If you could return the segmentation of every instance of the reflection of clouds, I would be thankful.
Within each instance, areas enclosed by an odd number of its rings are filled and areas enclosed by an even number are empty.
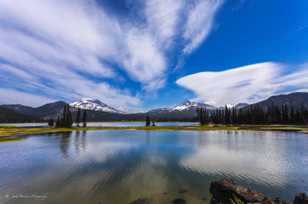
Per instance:
[[[167,164],[166,157],[165,159],[162,155],[154,154],[156,155],[151,154],[151,151],[148,155],[147,153],[147,162],[151,163],[153,165],[166,166]]]
[[[287,183],[287,176],[286,178],[288,161],[282,154],[284,149],[280,149],[282,144],[276,144],[277,138],[269,137],[266,135],[260,135],[260,140],[252,141],[248,141],[256,138],[247,138],[247,136],[242,134],[237,135],[231,134],[229,139],[225,137],[219,139],[220,135],[215,136],[219,138],[211,137],[207,138],[207,144],[199,146],[199,148],[191,155],[184,158],[179,163],[186,168],[206,174],[219,174],[225,176],[235,176],[246,179],[246,178],[251,179],[257,182],[267,183],[273,185],[281,185]],[[229,140],[227,143],[226,141],[222,142],[224,140]]]
[[[273,196],[293,197],[294,193],[307,190],[305,169],[307,162],[307,156],[306,152],[308,141],[297,133],[282,133],[245,131],[173,132],[111,131],[93,132],[72,133],[71,137],[34,137],[17,144],[27,144],[28,149],[17,148],[15,144],[13,149],[5,146],[14,152],[6,156],[16,169],[28,169],[21,177],[4,175],[10,179],[10,186],[6,187],[5,192],[24,193],[28,194],[48,192],[48,203],[106,203],[110,204],[127,203],[141,197],[156,197],[161,194],[165,199],[167,197],[162,193],[167,191],[169,196],[181,189],[188,189],[193,196],[199,199],[204,196],[208,197],[208,188],[211,180],[226,177],[262,186],[261,191],[271,193],[273,188]],[[68,154],[68,158],[62,157],[59,146],[61,140]],[[13,153],[23,158],[19,160],[12,160]],[[23,204],[36,204],[31,200],[23,202]],[[3,155],[9,149],[0,151]],[[22,161],[26,161],[28,165],[23,165]],[[29,163],[29,159],[36,162]],[[172,203],[170,202],[160,202],[155,203]],[[48,162],[42,162],[49,158]]]
[[[82,162],[92,161],[97,162],[103,162],[117,155],[118,154],[123,154],[131,150],[132,149],[137,147],[137,145],[124,142],[108,142],[106,141],[102,143],[89,143],[83,153],[79,155],[78,159]]]

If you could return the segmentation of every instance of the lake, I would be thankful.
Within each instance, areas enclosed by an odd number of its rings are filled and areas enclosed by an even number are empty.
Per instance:
[[[207,203],[210,197],[209,192],[209,182],[225,178],[230,178],[237,182],[273,197],[280,197],[287,200],[292,200],[295,194],[303,191],[308,192],[308,135],[300,133],[239,131],[210,131],[206,132],[190,131],[136,131],[118,130],[116,131],[100,131],[78,132],[54,135],[30,136],[21,141],[0,143],[0,203],[17,204],[21,203],[42,204],[65,204],[69,203],[80,204],[125,204],[142,197],[150,198],[153,203],[168,203],[175,198],[184,198],[190,203]]]

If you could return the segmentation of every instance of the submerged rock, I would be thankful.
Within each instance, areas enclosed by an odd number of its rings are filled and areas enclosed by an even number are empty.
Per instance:
[[[139,199],[138,199],[128,204],[150,204],[149,200],[145,198],[141,198]]]
[[[211,204],[235,204],[233,203],[240,204],[286,204],[287,202],[279,200],[280,199],[274,199],[274,200],[267,197],[263,194],[258,192],[253,191],[248,188],[238,185],[237,185],[230,180],[223,180],[215,182],[212,182],[210,187],[210,191],[212,195]]]
[[[183,199],[178,198],[178,199],[173,200],[172,204],[186,204],[186,201]]]

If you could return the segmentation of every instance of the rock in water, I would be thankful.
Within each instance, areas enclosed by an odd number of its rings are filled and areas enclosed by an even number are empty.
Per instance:
[[[293,204],[308,204],[308,196],[304,193],[300,193],[296,195],[294,199]]]
[[[285,204],[288,202],[281,201],[278,199],[273,200],[269,198],[268,198],[263,194],[258,192],[252,191],[249,189],[239,185],[236,185],[233,181],[224,179],[224,180],[219,181],[215,182],[212,182],[210,187],[210,191],[212,195],[211,204],[232,204],[236,203],[243,204],[249,203],[250,204]]]

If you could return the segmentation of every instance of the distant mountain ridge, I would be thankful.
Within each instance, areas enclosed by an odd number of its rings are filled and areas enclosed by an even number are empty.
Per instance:
[[[16,123],[33,122],[38,122],[39,120],[39,119],[32,116],[27,115],[23,114],[11,109],[3,107],[0,107],[0,122],[3,123]]]
[[[120,121],[126,120],[136,121],[144,120],[146,115],[150,115],[151,118],[158,121],[195,121],[197,114],[196,108],[205,108],[211,111],[225,108],[223,107],[216,107],[205,103],[190,101],[186,101],[180,104],[170,108],[160,108],[141,113],[134,113],[128,114],[114,108],[98,100],[92,99],[82,99],[82,100],[69,104],[73,107],[71,109],[74,119],[77,109],[78,108],[88,110],[88,121]],[[63,101],[58,101],[53,103],[49,103],[39,107],[31,107],[18,104],[12,105],[0,105],[0,122],[21,122],[46,121],[51,118],[55,118],[62,113],[63,107],[67,104]],[[231,107],[233,107],[239,110],[257,106],[264,109],[267,109],[272,106],[279,106],[286,105],[295,109],[298,109],[304,107],[308,108],[308,93],[302,92],[295,92],[295,93],[273,96],[272,96],[265,100],[253,104],[241,103]]]
[[[308,108],[308,93],[304,92],[293,92],[295,93],[277,95],[269,97],[269,98],[251,105],[256,106],[257,106],[264,109],[268,109],[269,107],[274,105],[277,106],[287,105],[290,108],[298,109],[302,107]]]
[[[20,104],[10,105],[0,105],[0,107],[12,110],[23,115],[38,119],[47,119],[52,117],[56,117],[62,110],[64,106],[66,103],[62,101],[56,101],[58,102],[50,103],[38,107],[34,107],[26,106]]]

